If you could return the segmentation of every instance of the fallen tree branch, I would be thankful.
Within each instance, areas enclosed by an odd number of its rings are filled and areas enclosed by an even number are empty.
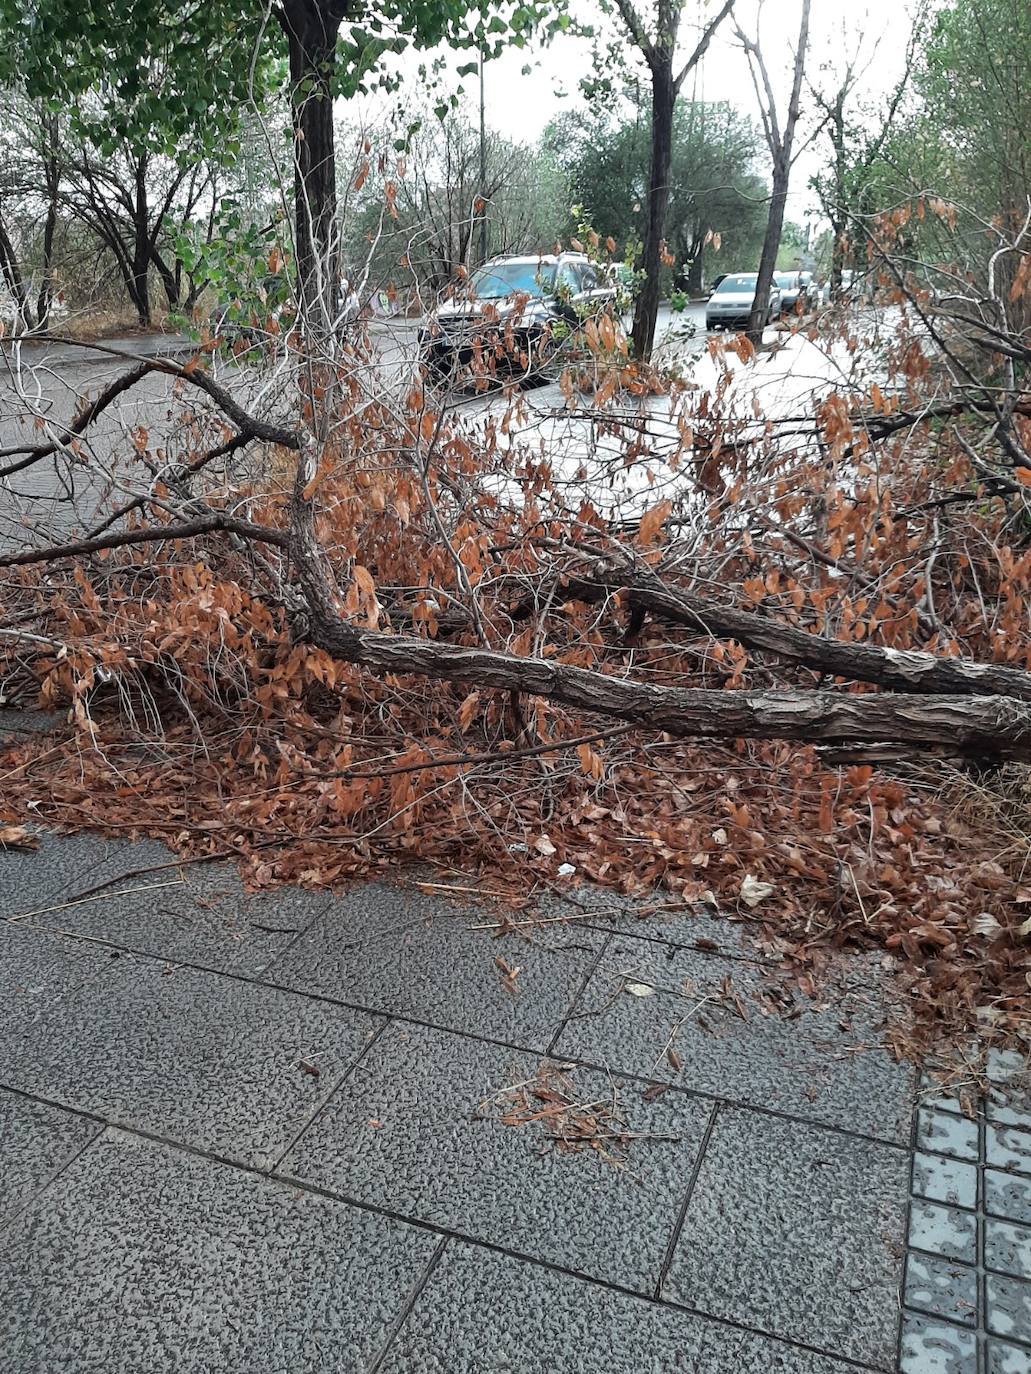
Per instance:
[[[247,439],[254,439],[295,450],[301,446],[301,436],[294,430],[262,420],[252,415],[236,402],[228,391],[197,366],[195,361],[183,366],[166,359],[153,359],[141,363],[115,380],[97,397],[78,412],[70,424],[52,441],[32,446],[16,445],[0,450],[0,459],[25,455],[0,470],[0,478],[10,476],[62,450],[79,438],[113,401],[133,387],[151,373],[168,375],[188,383],[207,394]]]
[[[896,742],[918,750],[948,745],[951,751],[974,757],[1031,759],[1031,706],[1008,697],[911,696],[895,694],[857,694],[810,690],[751,692],[657,687],[548,660],[517,657],[507,653],[449,645],[409,636],[361,630],[337,618],[325,618],[315,607],[306,637],[331,655],[383,675],[416,675],[539,696],[561,705],[632,722],[679,737],[780,739],[841,744]]]
[[[847,680],[870,682],[896,691],[926,694],[1005,696],[1031,703],[1031,675],[1019,669],[920,652],[831,639],[664,584],[656,577],[631,569],[609,571],[603,567],[591,575],[567,579],[564,589],[568,598],[593,602],[615,593],[625,595],[628,604],[660,618],[714,635],[733,638],[743,645]]]
[[[20,553],[0,556],[0,567],[14,566],[56,561],[62,558],[84,556],[101,551],[129,545],[176,540],[217,532],[235,534],[250,540],[284,547],[288,544],[287,535],[275,529],[220,515],[212,515],[183,524],[155,527],[109,534],[68,544],[28,550]]]
[[[299,450],[291,501],[290,553],[307,607],[293,618],[294,633],[335,657],[383,675],[413,675],[538,696],[567,707],[628,721],[683,738],[749,738],[795,740],[807,743],[901,743],[918,750],[949,744],[954,751],[978,758],[1031,758],[1031,705],[1007,696],[979,696],[860,694],[813,691],[729,692],[654,686],[545,659],[522,657],[504,652],[439,643],[414,636],[359,629],[345,619],[342,600],[317,537],[311,495],[317,470],[317,446],[308,443]]]

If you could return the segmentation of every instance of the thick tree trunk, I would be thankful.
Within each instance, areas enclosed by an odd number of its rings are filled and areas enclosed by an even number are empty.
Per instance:
[[[537,696],[567,707],[625,720],[679,737],[784,739],[843,746],[895,743],[916,750],[934,750],[982,758],[1031,758],[1031,704],[1000,696],[967,697],[791,691],[751,693],[659,687],[543,659],[527,658],[487,649],[455,646],[417,637],[362,630],[344,618],[340,593],[331,579],[317,536],[310,493],[319,467],[315,444],[299,450],[293,492],[290,537],[291,560],[299,581],[299,595],[291,609],[295,634],[336,657],[382,675],[412,675]]]
[[[131,293],[141,326],[149,326],[151,322],[151,311],[149,293],[150,246],[148,192],[146,176],[147,168],[146,158],[141,156],[136,160],[134,210],[133,218],[134,238],[131,271],[132,282]]]
[[[336,64],[336,42],[347,5],[318,0],[284,0],[280,18],[288,40],[294,149],[295,253],[299,297],[306,326],[317,335],[326,332],[335,315],[340,271],[336,215],[337,202],[333,110],[333,81]]]
[[[755,345],[759,344],[769,317],[769,300],[784,223],[789,176],[786,168],[775,166],[769,215],[762,248],[755,295],[753,302],[747,331],[750,339]]]
[[[652,686],[547,660],[518,657],[500,652],[452,646],[416,637],[360,630],[334,615],[327,618],[316,609],[307,627],[307,638],[333,656],[383,675],[411,675],[539,696],[566,707],[628,721],[681,738],[778,739],[843,746],[895,743],[914,751],[928,750],[980,758],[1031,759],[1031,705],[1006,697],[921,696],[800,690],[729,692]]]
[[[676,92],[672,67],[672,55],[660,51],[652,67],[652,117],[651,158],[646,226],[642,262],[645,277],[636,305],[632,334],[634,350],[638,357],[645,359],[650,356],[654,342],[660,296],[661,253],[669,196],[669,185],[672,157],[673,118]]]

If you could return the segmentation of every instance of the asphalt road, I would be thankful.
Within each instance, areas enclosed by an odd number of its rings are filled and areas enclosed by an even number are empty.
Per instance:
[[[109,502],[137,492],[150,476],[135,454],[135,443],[143,434],[154,461],[175,463],[196,449],[202,405],[173,397],[173,380],[155,373],[124,394],[89,429],[77,460],[45,461],[0,480],[0,547],[28,547],[41,524],[67,531],[89,527]],[[65,344],[6,345],[0,352],[0,452],[20,444],[45,442],[62,431],[86,401],[94,398],[141,357],[165,355],[188,357],[192,342],[186,337],[154,335],[105,340],[101,349]],[[372,326],[380,357],[368,390],[401,392],[408,384],[417,356],[418,320],[376,320]],[[687,355],[704,347],[704,303],[674,314],[665,306],[659,316],[656,356]],[[526,389],[524,412],[509,433],[540,437],[547,427],[555,438],[553,414],[566,406],[557,382]],[[215,365],[217,375],[242,403],[259,410],[276,406],[277,378],[222,362]],[[456,398],[456,405],[471,417],[500,414],[509,404],[499,393]],[[563,443],[579,443],[576,430],[584,421],[564,416]],[[278,385],[278,395],[288,394],[288,386]],[[13,460],[0,456],[0,469]]]

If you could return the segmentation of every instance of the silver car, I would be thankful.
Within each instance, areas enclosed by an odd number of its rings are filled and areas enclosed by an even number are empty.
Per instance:
[[[815,290],[812,285],[812,274],[804,271],[787,271],[774,273],[774,282],[781,292],[781,312],[790,314],[799,313],[808,313],[816,304]]]
[[[748,325],[757,284],[757,273],[744,274],[732,274],[725,276],[710,296],[706,304],[706,330],[726,328],[744,329]],[[768,306],[764,323],[769,324],[781,311],[781,292],[775,284],[770,289]]]

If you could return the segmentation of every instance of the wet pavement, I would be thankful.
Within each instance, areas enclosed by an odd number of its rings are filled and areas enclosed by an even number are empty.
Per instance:
[[[892,1001],[891,972],[867,957],[845,961],[813,1001],[800,997],[790,1017],[772,1011],[762,993],[772,966],[742,924],[688,911],[639,920],[632,907],[582,892],[570,918],[491,938],[492,910],[458,906],[413,884],[372,883],[344,892],[287,889],[251,896],[227,862],[179,865],[159,843],[42,834],[38,850],[0,850],[0,1277],[0,1371],[385,1371],[625,1374],[696,1370],[711,1374],[841,1374],[858,1369],[923,1374],[1027,1374],[1031,1366],[1031,1092],[1020,1056],[993,1055],[991,1092],[974,1118],[881,1044]],[[46,718],[0,710],[0,739],[47,726]]]

